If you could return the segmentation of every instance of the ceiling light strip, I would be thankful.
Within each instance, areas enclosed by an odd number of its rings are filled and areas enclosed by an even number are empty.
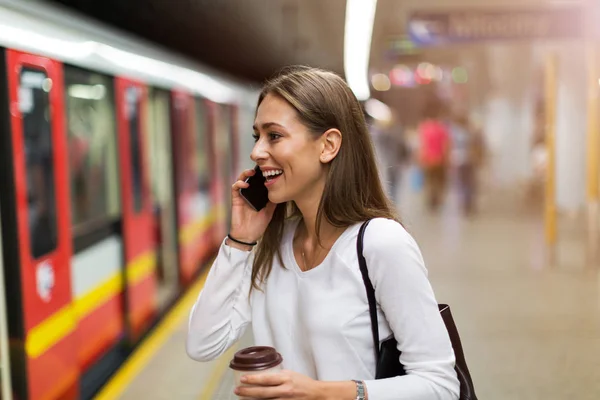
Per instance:
[[[368,78],[368,69],[373,27],[377,0],[347,0],[346,7],[345,26],[344,49],[344,67],[347,82],[359,100],[365,100],[369,98],[370,94]]]

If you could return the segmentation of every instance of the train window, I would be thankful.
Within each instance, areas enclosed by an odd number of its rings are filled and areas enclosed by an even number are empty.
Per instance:
[[[120,212],[118,169],[113,81],[109,77],[70,66],[65,66],[66,104],[67,110],[69,142],[72,218],[75,235],[86,231],[100,223],[111,221],[118,217]]]
[[[227,182],[232,179],[232,149],[230,148],[231,144],[231,109],[225,105],[220,106],[219,114],[220,120],[219,129],[217,133],[218,137],[217,141],[222,164],[223,179]]]
[[[198,177],[199,181],[199,188],[201,192],[209,192],[210,180],[209,168],[208,151],[209,151],[207,134],[208,130],[208,120],[206,114],[206,110],[204,102],[200,99],[195,99],[196,119],[196,143],[197,149],[196,153]]]
[[[152,199],[162,205],[171,200],[171,184],[172,186],[171,159],[170,124],[170,95],[168,91],[158,89],[150,88],[148,105],[149,111],[147,114],[149,140],[147,141],[150,158],[150,171],[152,186]]]
[[[143,187],[141,143],[140,121],[141,107],[141,94],[139,89],[135,87],[128,87],[125,94],[126,100],[127,117],[129,125],[130,151],[130,155],[132,166],[132,188],[134,200],[134,210],[136,213],[141,211],[143,207]]]
[[[54,170],[52,148],[51,111],[49,93],[52,88],[52,82],[44,71],[26,67],[20,70],[19,108],[22,115],[27,177],[27,189],[28,211],[31,245],[31,251],[33,258],[38,258],[54,250],[57,244],[57,221],[55,197]]]
[[[231,110],[227,105],[222,105],[219,110],[219,128],[217,132],[217,146],[219,150],[218,155],[221,161],[221,169],[222,173],[221,178],[224,184],[223,187],[228,188],[234,178],[232,175],[232,162],[231,133]],[[223,194],[225,201],[226,210],[231,210],[231,197],[227,191],[227,188]],[[231,217],[228,212],[227,217],[226,226],[229,226]]]
[[[238,113],[238,137],[237,137],[239,145],[238,154],[238,164],[241,169],[249,169],[253,168],[253,163],[250,157],[251,151],[253,150],[254,142],[251,135],[252,131],[251,128],[254,122],[254,111],[251,107],[243,106]]]
[[[191,159],[189,155],[190,150],[188,128],[189,122],[187,102],[183,97],[177,96],[173,96],[173,132],[172,136],[173,140],[173,161],[176,173],[176,189],[178,193],[186,192],[193,188],[189,181],[193,180],[189,177],[189,165]]]

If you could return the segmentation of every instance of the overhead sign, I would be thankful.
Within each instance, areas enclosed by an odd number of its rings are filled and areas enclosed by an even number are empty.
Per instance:
[[[567,9],[523,10],[470,10],[439,12],[417,11],[410,15],[408,25],[409,36],[414,43],[421,46],[450,43],[514,39],[544,39],[575,38],[582,37],[584,33],[585,20],[583,10],[576,8]]]

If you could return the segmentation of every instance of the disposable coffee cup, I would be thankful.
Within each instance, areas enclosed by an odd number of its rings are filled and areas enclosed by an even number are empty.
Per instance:
[[[235,387],[242,386],[250,386],[241,383],[240,378],[245,375],[250,375],[277,372],[282,370],[282,357],[274,348],[265,346],[255,346],[242,349],[236,353],[230,363],[230,367],[234,373]]]

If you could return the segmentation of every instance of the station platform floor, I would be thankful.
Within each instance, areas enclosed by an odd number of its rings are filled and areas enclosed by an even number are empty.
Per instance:
[[[600,270],[586,261],[584,224],[571,217],[560,219],[555,261],[550,262],[545,250],[544,227],[540,212],[533,212],[523,204],[523,199],[511,193],[495,193],[482,196],[480,210],[475,216],[465,217],[458,211],[455,198],[450,194],[445,208],[437,214],[426,212],[420,196],[400,194],[400,208],[405,225],[420,245],[438,302],[450,304],[461,338],[478,397],[483,400],[600,400]],[[188,312],[202,285],[202,277],[148,339],[98,395],[96,399],[148,399],[234,400],[232,376],[228,369],[228,363],[236,349],[251,345],[252,340],[248,335],[234,348],[218,360],[208,363],[198,363],[188,358],[184,349]]]

